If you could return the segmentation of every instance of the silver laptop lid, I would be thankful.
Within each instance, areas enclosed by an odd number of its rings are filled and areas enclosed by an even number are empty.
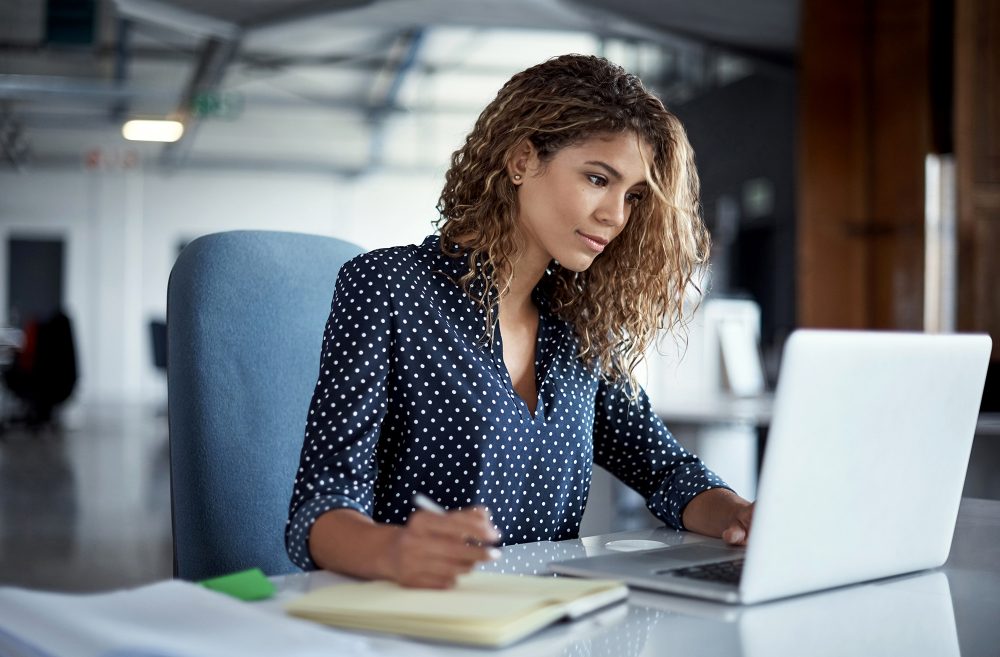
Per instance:
[[[749,545],[740,586],[740,600],[749,603],[942,565],[947,558],[967,468],[992,340],[986,335],[938,335],[880,332],[803,330],[794,332],[785,347]]]

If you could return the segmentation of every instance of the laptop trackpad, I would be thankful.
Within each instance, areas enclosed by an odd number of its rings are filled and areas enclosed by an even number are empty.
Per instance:
[[[659,570],[679,568],[701,563],[738,559],[744,556],[746,550],[706,545],[690,545],[646,552],[629,555],[630,559],[639,559],[647,563],[649,567]]]

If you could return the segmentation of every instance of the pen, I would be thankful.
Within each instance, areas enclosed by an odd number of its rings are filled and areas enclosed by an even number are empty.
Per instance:
[[[446,515],[446,510],[427,496],[417,491],[413,496],[412,500],[415,507],[422,510],[439,515]],[[491,558],[496,559],[501,556],[501,552],[493,545],[479,543],[478,541],[474,544],[486,547],[490,547],[490,554]]]
[[[446,514],[446,510],[424,494],[418,492],[413,495],[413,504],[419,509],[440,515]]]

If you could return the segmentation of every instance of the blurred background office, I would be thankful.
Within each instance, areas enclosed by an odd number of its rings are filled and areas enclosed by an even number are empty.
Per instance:
[[[669,423],[744,491],[752,489],[766,427],[766,390],[774,386],[783,339],[796,327],[866,328],[1000,333],[1000,5],[990,0],[767,0],[750,3],[739,0],[329,0],[6,0],[0,7],[0,409],[0,583],[89,591],[170,576],[170,535],[164,325],[168,276],[180,249],[202,234],[234,229],[287,230],[340,237],[369,249],[418,241],[432,231],[444,170],[480,111],[512,73],[566,51],[601,54],[637,73],[685,123],[697,155],[704,213],[715,242],[706,284],[711,292],[682,366],[669,337],[652,355],[646,381]],[[969,496],[1000,497],[1000,376],[991,368],[966,491]],[[585,528],[600,531],[648,521],[639,504],[599,476]],[[127,121],[172,120],[173,135],[131,135]],[[744,327],[719,349],[734,321]]]

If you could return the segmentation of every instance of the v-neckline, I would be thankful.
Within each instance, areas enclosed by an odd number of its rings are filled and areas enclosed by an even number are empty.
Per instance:
[[[503,338],[498,314],[495,329],[495,351],[494,355],[495,363],[504,380],[509,395],[519,404],[519,408],[526,412],[532,423],[536,420],[543,405],[542,392],[543,377],[540,373],[540,359],[544,328],[543,313],[536,306],[537,314],[537,321],[532,359],[532,368],[535,385],[535,407],[533,412],[526,400],[520,395],[514,387],[512,377],[503,356]]]

